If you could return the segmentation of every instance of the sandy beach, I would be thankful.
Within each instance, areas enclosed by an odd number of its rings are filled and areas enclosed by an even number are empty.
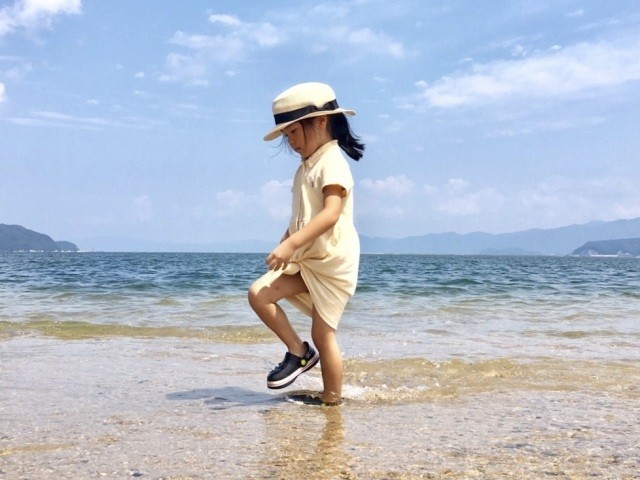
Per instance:
[[[640,402],[636,376],[625,385],[602,392],[507,388],[481,392],[423,397],[418,401],[374,401],[359,394],[359,386],[347,384],[345,405],[337,408],[308,407],[285,401],[282,392],[267,391],[263,380],[268,367],[264,358],[278,349],[276,344],[254,346],[228,345],[228,352],[198,340],[113,338],[68,341],[35,336],[23,336],[0,340],[0,476],[3,480],[121,478],[172,479],[493,479],[588,478],[621,479],[640,478]],[[288,390],[315,389],[320,385],[319,372],[313,372]],[[224,358],[233,350],[232,366]]]

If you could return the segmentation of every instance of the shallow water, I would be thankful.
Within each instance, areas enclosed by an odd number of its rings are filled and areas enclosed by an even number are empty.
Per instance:
[[[440,364],[418,359],[363,365],[357,359],[348,362],[347,399],[341,407],[317,408],[285,402],[286,392],[272,392],[264,388],[265,365],[261,360],[275,348],[266,344],[248,352],[244,345],[230,344],[222,351],[203,340],[163,338],[118,338],[66,341],[28,336],[8,339],[0,344],[0,423],[0,475],[8,479],[114,478],[191,479],[328,479],[339,478],[362,479],[536,479],[639,478],[640,410],[637,367],[618,365],[545,363],[520,366],[504,360],[467,364],[458,360]],[[316,368],[287,391],[314,391],[322,384]]]
[[[363,256],[359,287],[340,324],[339,339],[345,360],[345,404],[332,412],[285,403],[283,393],[266,390],[263,377],[282,357],[282,348],[256,319],[246,303],[246,288],[264,271],[262,255],[220,254],[86,254],[0,254],[0,478],[7,478],[312,478],[412,479],[417,478],[640,478],[640,261],[636,259],[603,259],[526,257]],[[322,387],[318,368],[287,389],[317,391]],[[289,308],[293,323],[308,336],[309,320]]]
[[[637,360],[632,348],[624,349],[626,341],[635,347],[640,337],[640,259],[602,259],[539,257],[485,257],[366,255],[362,257],[358,290],[348,307],[340,326],[341,335],[358,338],[363,345],[379,345],[386,354],[389,346],[400,354],[428,353],[439,357],[453,355],[501,355],[506,348],[546,355],[549,350],[575,345],[589,348],[593,356],[619,358],[620,354],[611,352],[613,344]],[[40,333],[90,336],[93,327],[96,336],[113,335],[205,336],[222,327],[261,327],[246,303],[246,289],[264,270],[262,254],[152,254],[88,253],[84,254],[0,254],[0,335],[8,336],[33,331]],[[428,351],[404,352],[401,343],[428,345]],[[295,322],[308,323],[295,311],[290,312]],[[447,351],[438,351],[442,343]],[[257,342],[264,338],[256,333]]]

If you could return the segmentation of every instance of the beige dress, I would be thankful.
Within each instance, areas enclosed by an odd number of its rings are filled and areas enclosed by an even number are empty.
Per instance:
[[[309,292],[286,299],[310,317],[313,305],[324,321],[332,327],[336,328],[349,298],[354,294],[357,282],[360,252],[359,239],[353,223],[353,180],[347,160],[343,156],[337,141],[332,141],[320,147],[311,157],[302,161],[295,175],[292,190],[292,214],[289,226],[289,233],[293,234],[303,227],[323,209],[324,201],[323,187],[331,185],[340,185],[343,189],[342,210],[338,220],[334,227],[310,243],[295,251],[290,264],[285,270],[269,271],[258,280],[268,286],[282,274],[293,274],[300,272]]]

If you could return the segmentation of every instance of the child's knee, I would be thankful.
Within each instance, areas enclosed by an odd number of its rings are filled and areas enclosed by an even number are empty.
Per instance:
[[[253,307],[259,305],[260,293],[262,286],[257,283],[259,282],[254,282],[250,287],[248,291],[247,296],[249,304]]]

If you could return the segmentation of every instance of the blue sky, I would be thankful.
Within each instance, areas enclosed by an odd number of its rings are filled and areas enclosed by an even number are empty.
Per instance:
[[[497,233],[640,216],[640,7],[637,1],[428,1],[398,0],[241,2],[235,1],[156,1],[4,0],[0,2],[0,223],[17,224],[77,243],[83,249],[133,249],[150,241],[181,245],[247,240],[278,241],[287,224],[291,180],[299,160],[261,138],[272,126],[271,101],[281,90],[305,80],[331,83],[342,106],[358,111],[352,127],[366,142],[365,158],[351,164],[356,186],[356,226],[363,235],[399,237],[449,231]]]

